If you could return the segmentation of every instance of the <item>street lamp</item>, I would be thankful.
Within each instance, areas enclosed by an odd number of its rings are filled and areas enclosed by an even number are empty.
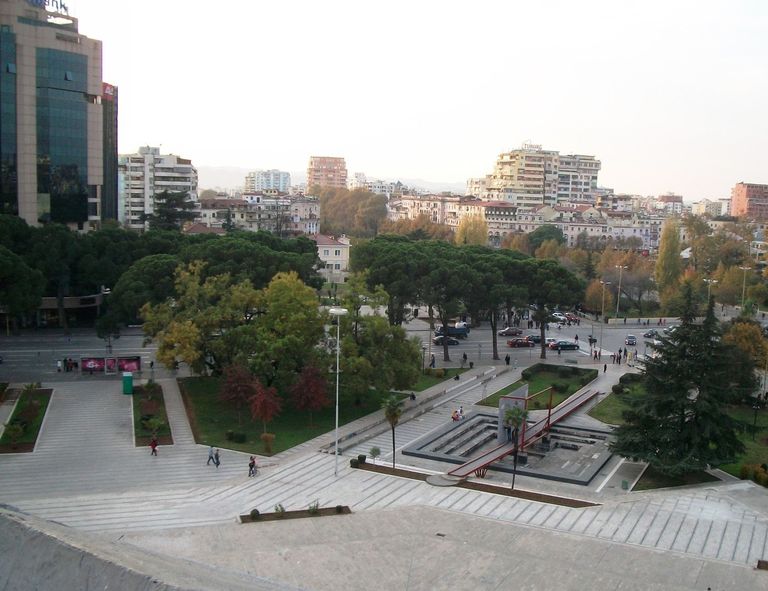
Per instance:
[[[619,315],[619,307],[621,295],[622,270],[628,269],[628,266],[616,265],[614,267],[619,269],[619,280],[617,293],[616,314],[617,319]]]
[[[424,374],[425,368],[425,358],[427,347],[426,345],[422,344],[422,374]]]
[[[599,349],[602,350],[603,327],[605,323],[604,312],[604,306],[605,286],[612,283],[600,280],[601,285],[602,283],[601,306],[601,325],[600,338]]]
[[[759,400],[757,397],[754,402],[752,407],[754,411],[753,430],[753,442],[755,439],[757,428],[757,415],[758,411],[761,407]]]
[[[335,408],[335,455],[334,476],[338,476],[339,435],[338,433],[339,425],[339,382],[340,336],[340,317],[348,313],[348,309],[334,307],[329,310],[330,314],[335,317],[337,328],[336,351],[336,385]]]
[[[744,314],[745,293],[746,281],[746,272],[751,269],[751,267],[742,266],[738,267],[743,271],[743,278],[742,295],[741,302],[742,314]]]
[[[711,297],[711,288],[712,284],[717,284],[718,282],[717,280],[704,278],[703,280],[708,286],[708,296],[707,300],[708,304]]]

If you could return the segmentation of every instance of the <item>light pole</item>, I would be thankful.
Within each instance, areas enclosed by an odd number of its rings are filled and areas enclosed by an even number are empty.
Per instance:
[[[602,348],[603,328],[605,323],[604,312],[604,304],[605,286],[610,284],[612,282],[601,281],[599,282],[602,284],[601,307],[601,326],[599,348],[601,352]]]
[[[757,428],[757,415],[758,411],[761,407],[758,397],[753,404],[754,415],[753,426],[753,441],[755,441],[756,434]]]
[[[742,266],[738,267],[743,271],[743,278],[742,295],[741,302],[742,314],[744,314],[745,293],[746,281],[746,272],[751,269],[751,267]]]
[[[340,372],[339,368],[340,350],[340,317],[348,313],[348,309],[334,307],[329,310],[330,314],[335,317],[337,328],[336,351],[336,384],[335,407],[335,455],[334,476],[338,476],[339,437],[338,431],[339,427],[339,376]]]
[[[624,269],[628,269],[628,266],[616,265],[614,267],[619,269],[619,280],[617,293],[616,314],[617,319],[619,315],[619,307],[620,303],[621,293],[622,273]]]
[[[711,288],[712,284],[717,284],[718,282],[717,280],[704,278],[703,280],[708,286],[708,296],[707,300],[708,304],[711,297]]]
[[[425,358],[427,347],[427,346],[423,344],[421,348],[422,350],[422,374],[424,374],[425,368]]]

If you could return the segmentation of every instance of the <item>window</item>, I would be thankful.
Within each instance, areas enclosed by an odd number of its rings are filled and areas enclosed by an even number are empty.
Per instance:
[[[336,270],[340,270],[340,264],[338,263],[337,262],[334,266],[334,267]]]
[[[65,80],[70,81],[74,80],[73,79],[73,75],[71,71],[65,71],[65,75],[64,76]]]
[[[340,256],[341,252],[341,251],[337,249],[337,250],[334,251],[334,256]]]
[[[323,251],[323,255],[325,256],[329,256],[329,249],[324,249]]]
[[[15,74],[17,73],[16,67],[16,63],[8,63],[6,69],[8,73]]]

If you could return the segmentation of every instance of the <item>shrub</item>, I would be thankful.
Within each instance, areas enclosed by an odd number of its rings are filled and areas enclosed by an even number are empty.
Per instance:
[[[335,509],[337,514],[340,514],[344,513],[344,506],[340,505],[336,505]]]
[[[319,513],[319,500],[316,500],[310,504],[308,508],[308,511],[310,515],[318,515]]]
[[[753,471],[752,466],[745,464],[740,467],[739,476],[742,480],[751,480],[753,475]]]
[[[359,454],[357,457],[359,464],[365,464],[366,460],[366,455],[364,454]]]
[[[240,432],[231,432],[231,436],[229,440],[236,443],[245,443],[247,439],[247,437],[246,433]]]
[[[17,423],[5,424],[5,430],[4,434],[7,436],[10,441],[12,446],[15,447],[20,439],[24,433],[24,427]]]
[[[562,378],[566,378],[572,375],[572,368],[565,366],[561,366],[557,368],[557,372],[556,373],[558,377]]]
[[[285,515],[286,510],[282,504],[279,503],[274,506],[274,511],[277,517],[282,519]]]
[[[350,460],[350,467],[353,468],[359,468],[359,461],[357,458],[353,458],[351,459]]]
[[[259,519],[260,513],[258,509],[255,508],[250,511],[250,517],[252,521],[255,521]]]
[[[562,382],[556,382],[552,384],[552,388],[555,392],[562,393],[566,392],[568,388],[567,384]]]
[[[760,473],[756,474],[755,481],[758,484],[764,487],[768,487],[768,473],[761,471]]]
[[[632,384],[641,383],[644,381],[644,374],[626,373],[619,378],[619,383],[628,385]]]
[[[445,369],[441,368],[434,369],[434,373],[435,377],[440,378],[444,378],[445,376]]]
[[[430,376],[432,376],[433,371],[431,367],[430,369],[429,367],[424,370],[425,375]]]
[[[611,388],[612,392],[617,395],[621,395],[624,391],[624,387],[620,384],[614,384]]]
[[[533,374],[529,367],[521,372],[521,378],[526,381],[530,380]]]
[[[376,462],[376,458],[381,455],[381,449],[375,446],[370,449],[369,453],[372,458],[374,460],[374,464]]]
[[[541,401],[535,399],[533,403],[534,409],[538,409],[542,408],[542,404]]]
[[[233,441],[234,431],[231,430],[227,430],[225,433],[225,439],[228,441]]]

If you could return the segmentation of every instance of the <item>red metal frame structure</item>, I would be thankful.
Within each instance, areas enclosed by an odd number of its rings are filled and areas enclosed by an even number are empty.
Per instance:
[[[574,395],[559,405],[552,411],[550,401],[550,408],[547,417],[535,423],[529,427],[525,424],[522,431],[520,449],[523,449],[548,432],[551,426],[564,419],[584,404],[590,400],[597,394],[597,390],[586,390],[580,394]],[[513,452],[515,447],[514,442],[508,442],[471,459],[460,466],[448,472],[449,475],[465,478],[473,473],[480,478],[485,477],[489,465],[499,460]],[[526,403],[532,396],[525,399]]]

